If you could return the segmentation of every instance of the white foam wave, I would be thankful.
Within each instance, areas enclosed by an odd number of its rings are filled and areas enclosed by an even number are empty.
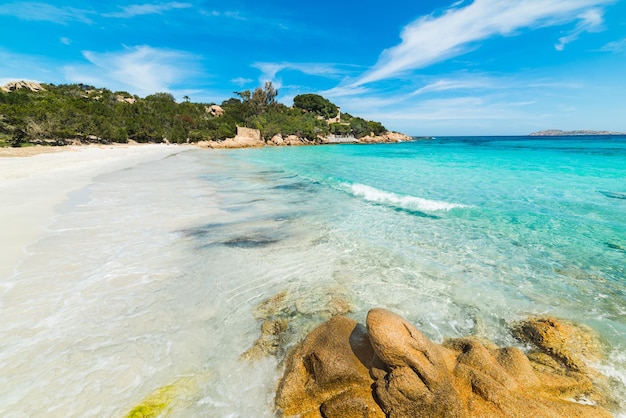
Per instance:
[[[356,183],[349,186],[352,194],[356,196],[372,202],[389,205],[404,209],[424,211],[447,211],[456,208],[468,207],[462,204],[426,199],[409,195],[402,195],[391,192],[384,191],[370,186]]]

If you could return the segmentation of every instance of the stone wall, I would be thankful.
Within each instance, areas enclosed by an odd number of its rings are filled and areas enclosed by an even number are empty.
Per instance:
[[[237,126],[237,132],[236,136],[238,137],[250,139],[257,141],[261,141],[261,135],[260,131],[261,130],[242,127]]]

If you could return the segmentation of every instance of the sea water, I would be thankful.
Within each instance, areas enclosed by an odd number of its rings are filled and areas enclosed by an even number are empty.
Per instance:
[[[607,358],[595,366],[608,376],[617,399],[626,399],[626,137],[591,137],[549,138],[513,137],[441,138],[400,144],[185,151],[164,159],[98,177],[89,187],[75,192],[61,207],[46,236],[28,247],[29,257],[0,285],[0,415],[8,417],[37,416],[122,417],[146,400],[156,400],[170,416],[245,417],[274,417],[273,396],[285,351],[310,329],[329,316],[328,304],[337,297],[350,307],[348,315],[362,323],[369,308],[385,307],[407,318],[433,340],[470,335],[485,337],[499,344],[521,346],[508,332],[511,323],[532,315],[550,315],[590,326],[601,336]],[[260,336],[261,315],[257,306],[278,293],[286,299],[279,313],[290,321],[290,337],[276,355],[250,359],[241,358]],[[616,414],[624,414],[626,406],[623,402]]]

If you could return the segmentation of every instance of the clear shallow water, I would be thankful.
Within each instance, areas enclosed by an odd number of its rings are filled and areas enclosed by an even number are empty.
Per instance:
[[[293,306],[293,326],[304,330],[323,317],[331,293],[347,298],[354,307],[352,317],[362,322],[370,307],[387,307],[408,318],[434,340],[471,334],[489,338],[500,344],[515,345],[506,324],[533,314],[549,314],[592,326],[603,337],[609,357],[600,367],[613,378],[614,389],[626,397],[626,141],[624,137],[508,138],[451,138],[392,145],[279,148],[225,151],[188,151],[166,159],[99,177],[90,187],[74,194],[63,206],[47,237],[29,247],[30,255],[14,276],[1,283],[0,371],[0,416],[122,416],[160,387],[184,382],[177,390],[172,416],[274,416],[271,408],[278,363],[273,357],[253,362],[239,359],[260,334],[253,310],[260,302],[286,289]]]

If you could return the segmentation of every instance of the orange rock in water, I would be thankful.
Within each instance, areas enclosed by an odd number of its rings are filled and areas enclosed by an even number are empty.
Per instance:
[[[380,408],[373,398],[371,387],[373,380],[370,375],[370,371],[376,364],[376,357],[370,343],[364,326],[346,317],[336,316],[312,331],[288,356],[284,375],[279,385],[276,397],[276,404],[286,416],[297,415],[308,418],[333,416],[342,417],[385,417]]]
[[[451,339],[438,346],[404,319],[384,309],[373,309],[367,315],[367,329],[350,319],[338,316],[316,328],[288,356],[285,373],[277,389],[276,404],[285,416],[297,415],[304,417],[470,417],[612,417],[608,411],[598,406],[576,403],[571,400],[593,393],[594,389],[590,379],[584,374],[572,369],[568,361],[556,356],[559,367],[546,366],[545,362],[534,362],[517,348],[500,348],[488,341],[472,338]],[[566,346],[569,333],[559,333],[557,340]]]

